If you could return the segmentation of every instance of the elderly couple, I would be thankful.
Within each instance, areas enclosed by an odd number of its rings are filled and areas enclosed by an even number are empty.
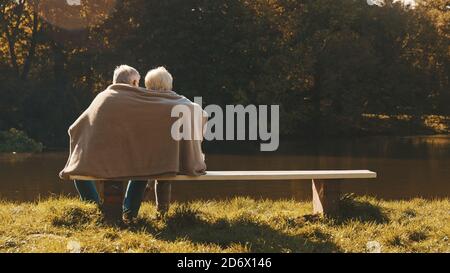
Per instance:
[[[93,180],[120,180],[129,181],[123,203],[123,210],[122,217],[124,222],[129,222],[137,217],[148,181],[152,181],[151,176],[182,174],[193,175],[205,174],[206,166],[201,148],[201,140],[176,140],[171,137],[171,126],[176,120],[171,114],[171,109],[178,105],[185,105],[195,110],[201,107],[182,96],[172,90],[173,80],[172,76],[163,66],[149,71],[145,78],[145,88],[139,87],[140,75],[136,69],[123,64],[115,69],[113,79],[113,84],[97,96],[88,108],[69,129],[70,143],[70,154],[67,164],[60,174],[61,179],[74,180],[75,186],[82,200],[101,204],[100,198]],[[155,193],[157,209],[159,214],[165,214],[169,207],[171,196],[171,182],[161,182],[155,181]],[[204,125],[205,118],[201,117],[201,121]]]

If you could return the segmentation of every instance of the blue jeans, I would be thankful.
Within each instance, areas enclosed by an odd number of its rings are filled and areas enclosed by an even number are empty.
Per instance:
[[[144,195],[147,184],[147,181],[129,181],[123,203],[123,214],[133,217],[131,218],[137,217]],[[155,181],[155,195],[157,210],[160,212],[167,212],[171,201],[171,181]],[[95,182],[91,181],[74,181],[75,186],[79,194],[82,201],[92,202],[100,205],[100,199],[96,187]]]
[[[129,181],[123,203],[123,213],[133,217],[137,216],[140,208],[147,184],[147,181]],[[75,186],[79,194],[82,201],[92,202],[100,205],[100,198],[98,192],[96,188],[95,182],[91,181],[74,181]]]

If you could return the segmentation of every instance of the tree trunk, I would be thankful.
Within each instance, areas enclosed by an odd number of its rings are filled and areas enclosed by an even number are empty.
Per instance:
[[[25,61],[24,67],[21,75],[21,79],[24,81],[27,79],[35,53],[37,42],[38,29],[39,21],[38,9],[37,4],[35,4],[33,14],[33,25],[32,34],[31,38],[29,51],[27,57]]]
[[[20,74],[20,73],[17,61],[17,56],[15,50],[15,41],[11,34],[10,34],[8,29],[7,28],[5,32],[8,43],[8,47],[10,55],[11,63],[16,74],[18,77]]]

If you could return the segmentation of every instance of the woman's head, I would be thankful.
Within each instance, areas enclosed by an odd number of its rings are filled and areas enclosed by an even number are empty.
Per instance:
[[[146,88],[150,90],[161,91],[171,91],[173,87],[173,78],[171,74],[163,67],[159,67],[154,69],[153,69],[148,72],[145,78],[145,84]]]

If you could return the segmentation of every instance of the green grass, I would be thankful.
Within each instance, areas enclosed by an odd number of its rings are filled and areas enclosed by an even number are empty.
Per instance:
[[[162,220],[153,220],[156,208],[150,203],[144,203],[137,223],[127,227],[116,227],[105,224],[101,214],[95,205],[86,204],[74,199],[62,197],[34,203],[16,203],[4,202],[0,203],[0,252],[199,252],[367,252],[367,242],[374,241],[380,243],[382,252],[450,252],[450,200],[428,200],[416,199],[409,201],[380,201],[365,197],[347,197],[342,200],[342,213],[334,220],[311,215],[311,202],[281,201],[257,201],[246,198],[238,198],[227,201],[201,201],[184,204],[176,203],[171,207],[168,217]]]

